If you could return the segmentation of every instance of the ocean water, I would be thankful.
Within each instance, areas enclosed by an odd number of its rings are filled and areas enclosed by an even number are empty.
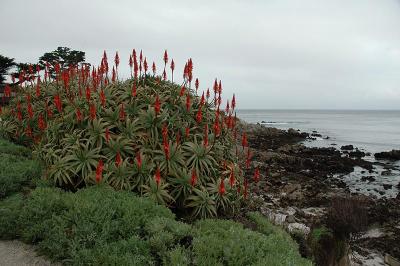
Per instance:
[[[340,149],[341,146],[351,144],[363,151],[372,154],[363,159],[375,161],[373,154],[382,151],[388,151],[394,149],[400,149],[400,110],[377,111],[373,110],[242,110],[237,111],[238,118],[250,123],[260,123],[267,126],[283,129],[293,128],[310,133],[316,131],[323,136],[312,141],[305,141],[304,144],[308,146],[323,147],[336,147]],[[377,191],[382,189],[383,184],[390,184],[394,186],[390,189],[385,190],[385,196],[391,197],[397,194],[399,190],[395,187],[400,181],[400,161],[394,162],[382,161],[390,165],[395,169],[389,174],[381,175],[385,169],[382,166],[376,165],[373,173],[368,174],[373,175],[376,181],[372,182],[359,181],[363,174],[363,169],[356,168],[354,172],[349,175],[343,177],[353,190],[367,194],[372,194],[378,196],[382,196]]]

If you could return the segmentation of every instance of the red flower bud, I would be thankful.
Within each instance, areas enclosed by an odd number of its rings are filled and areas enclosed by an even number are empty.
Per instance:
[[[118,167],[121,165],[122,161],[120,153],[121,152],[117,152],[115,161],[115,165]]]
[[[225,188],[224,179],[221,179],[219,187],[219,193],[220,195],[224,195],[225,193]]]
[[[168,60],[168,54],[166,49],[164,53],[164,57],[163,60],[164,58],[164,63],[167,64]]]
[[[90,112],[90,119],[92,120],[96,119],[96,108],[94,104],[90,104],[89,110]]]
[[[102,107],[104,108],[106,104],[106,99],[105,94],[103,89],[101,89],[100,94],[100,99]]]
[[[152,67],[153,74],[155,77],[156,73],[156,67],[155,62],[153,62]]]
[[[138,168],[141,168],[142,164],[142,160],[141,157],[140,152],[137,152],[136,160]]]
[[[101,159],[98,163],[97,167],[96,168],[96,183],[100,183],[102,179],[103,166],[103,162]]]
[[[197,181],[197,177],[195,169],[193,169],[192,172],[191,181],[191,185],[194,186],[196,185]]]
[[[157,184],[158,185],[159,185],[161,180],[161,176],[159,167],[158,166],[155,174],[155,180]]]
[[[109,128],[107,127],[105,131],[105,137],[107,144],[109,142],[110,136]]]
[[[43,115],[41,114],[39,114],[38,119],[38,128],[42,131],[44,131],[46,129],[46,125],[44,119],[43,120]]]

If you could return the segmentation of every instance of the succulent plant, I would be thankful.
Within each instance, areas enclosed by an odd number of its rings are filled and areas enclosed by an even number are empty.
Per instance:
[[[218,212],[232,209],[237,202],[247,195],[247,188],[238,157],[245,153],[238,154],[235,111],[236,101],[235,96],[227,105],[224,111],[220,110],[222,86],[220,81],[214,80],[214,97],[210,97],[210,90],[198,96],[199,80],[195,80],[193,89],[193,63],[190,58],[185,66],[182,86],[167,80],[168,53],[164,53],[164,70],[161,76],[156,76],[156,68],[153,62],[153,75],[148,72],[147,60],[141,52],[138,60],[135,49],[130,57],[131,78],[126,80],[118,80],[119,55],[115,55],[115,67],[109,70],[107,56],[105,51],[99,67],[90,70],[89,65],[75,66],[64,70],[55,64],[56,75],[54,81],[49,75],[46,68],[44,73],[25,73],[31,76],[21,86],[13,89],[16,94],[10,104],[10,111],[2,114],[1,133],[33,147],[34,153],[47,166],[46,178],[52,179],[59,186],[73,189],[102,182],[107,183],[118,190],[130,190],[152,198],[160,203],[175,207],[192,209],[194,216],[216,216]],[[172,78],[175,66],[172,59],[170,66]],[[248,144],[243,140],[243,147]]]

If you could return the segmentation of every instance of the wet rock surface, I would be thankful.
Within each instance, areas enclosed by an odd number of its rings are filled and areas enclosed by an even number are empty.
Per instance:
[[[322,222],[326,217],[326,211],[329,207],[333,198],[338,197],[347,197],[358,193],[351,191],[342,176],[353,172],[355,167],[361,167],[364,175],[361,181],[367,183],[375,181],[375,177],[369,174],[374,170],[374,163],[363,159],[365,153],[350,145],[343,146],[339,149],[333,146],[321,148],[307,147],[299,142],[312,138],[317,132],[310,134],[291,129],[287,131],[274,128],[269,128],[259,125],[246,125],[246,130],[250,147],[253,155],[253,166],[258,166],[262,177],[258,183],[250,182],[251,192],[258,203],[257,208],[274,222],[283,226],[289,231],[300,231],[307,236],[313,226]],[[383,233],[377,237],[365,237],[351,243],[351,249],[365,253],[367,249],[372,254],[388,254],[400,260],[400,192],[398,197],[389,199],[363,195],[368,206],[369,226],[377,225]],[[383,183],[378,193],[385,194],[385,190],[397,186]],[[386,171],[391,171],[390,165],[382,164]],[[252,176],[252,172],[246,171],[247,176]]]
[[[400,150],[393,150],[391,151],[387,151],[376,153],[374,155],[376,159],[381,159],[396,160],[400,160]]]

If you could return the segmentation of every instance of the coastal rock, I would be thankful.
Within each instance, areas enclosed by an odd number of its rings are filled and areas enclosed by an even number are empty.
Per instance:
[[[383,188],[386,190],[393,188],[392,187],[392,185],[390,184],[383,184]]]
[[[365,152],[360,151],[360,150],[357,149],[354,151],[349,152],[349,156],[352,157],[356,157],[361,158],[366,156]]]
[[[372,182],[376,180],[373,176],[363,176],[361,179],[361,181],[365,181]]]
[[[343,145],[345,146],[341,146],[341,150],[345,150],[349,151],[354,149],[354,146],[352,145]]]
[[[395,160],[400,160],[400,150],[393,150],[391,151],[387,151],[376,153],[374,155],[376,159],[380,159]]]

